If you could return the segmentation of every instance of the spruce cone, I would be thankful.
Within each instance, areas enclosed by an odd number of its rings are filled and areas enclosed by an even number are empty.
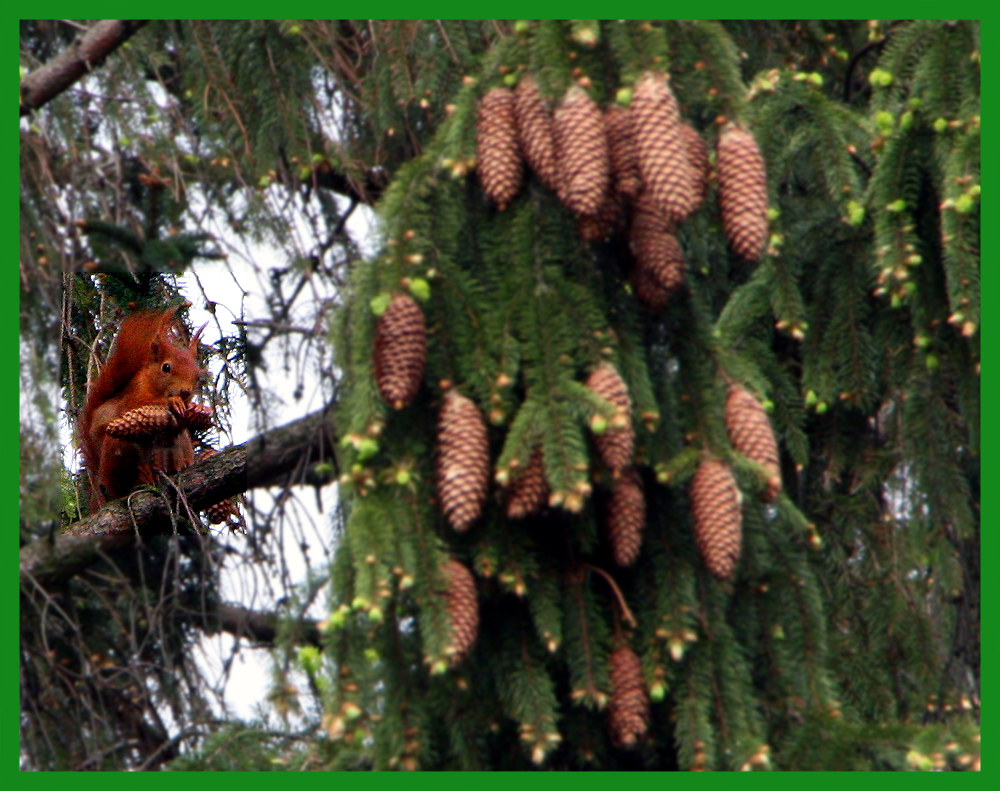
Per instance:
[[[623,567],[631,565],[639,554],[646,517],[646,505],[639,476],[634,470],[629,470],[615,482],[609,503],[607,518],[607,528],[616,564]]]
[[[709,175],[709,164],[708,147],[701,135],[690,125],[682,122],[681,130],[687,149],[693,182],[694,196],[691,212],[696,211],[704,202],[708,187]]]
[[[479,615],[477,593],[474,578],[465,565],[451,558],[441,568],[442,573],[447,580],[448,587],[445,593],[446,603],[451,629],[451,641],[445,652],[450,658],[450,662],[453,667],[459,664],[470,651],[478,635]]]
[[[378,319],[375,343],[375,376],[383,399],[395,409],[401,409],[411,402],[419,390],[426,360],[426,338],[423,313],[413,299],[404,294],[397,294],[383,314]]]
[[[556,190],[558,171],[552,132],[552,120],[551,115],[533,77],[526,75],[521,78],[516,90],[514,106],[518,139],[525,160],[546,187]]]
[[[695,202],[695,188],[678,105],[664,74],[650,72],[642,77],[635,89],[630,109],[630,115],[642,182],[664,214],[673,222],[681,222],[690,214]]]
[[[728,465],[718,459],[706,459],[700,463],[691,483],[691,507],[694,520],[694,533],[697,546],[707,568],[717,579],[726,580],[732,577],[740,554],[742,533],[741,494]]]
[[[234,499],[227,499],[210,506],[204,511],[208,519],[211,524],[221,524],[227,522],[230,516],[238,518],[240,514]]]
[[[179,424],[172,411],[167,406],[153,405],[147,405],[130,410],[109,422],[106,428],[106,434],[111,437],[136,441],[150,438],[165,432],[178,430]]]
[[[679,289],[683,282],[685,271],[685,264],[682,251],[676,237],[668,229],[669,225],[653,211],[643,210],[645,203],[641,198],[634,212],[630,235],[630,245],[638,267],[648,273],[650,279],[656,283],[669,295]]]
[[[627,387],[616,370],[610,363],[603,362],[589,376],[586,385],[590,390],[616,407],[617,413],[610,426],[602,433],[594,435],[594,443],[603,462],[615,475],[632,464],[634,449],[634,433],[631,417],[631,402]]]
[[[613,652],[610,658],[610,671],[612,690],[607,709],[608,723],[614,745],[623,748],[632,748],[646,732],[650,717],[649,702],[640,659],[628,646],[622,646]]]
[[[522,183],[522,163],[518,140],[515,116],[515,98],[513,92],[503,87],[495,87],[486,93],[481,101],[477,118],[477,167],[484,192],[502,211],[516,195]]]
[[[633,291],[640,302],[648,309],[654,312],[659,312],[665,307],[673,292],[664,288],[646,268],[636,263],[631,272],[630,280]]]
[[[761,403],[742,387],[734,383],[729,386],[725,412],[725,419],[728,435],[735,449],[751,460],[761,465],[767,470],[769,477],[767,488],[758,495],[762,501],[773,504],[782,488],[780,462],[776,439],[771,424]]]
[[[540,445],[534,450],[528,464],[523,471],[510,485],[507,504],[507,516],[512,519],[520,519],[539,511],[547,501],[549,493],[549,489],[544,467],[544,462],[542,449]]]
[[[632,200],[638,196],[642,187],[642,183],[639,170],[638,157],[632,133],[631,118],[628,110],[618,105],[613,105],[605,111],[604,120],[616,192],[621,199]]]
[[[242,521],[236,496],[211,505],[203,510],[211,525],[227,523],[232,516],[237,525]],[[199,452],[193,462],[198,463],[219,453],[211,448],[205,448]],[[230,528],[234,530],[234,525],[230,524]]]
[[[729,124],[721,133],[717,150],[718,195],[724,230],[733,250],[742,257],[751,261],[759,260],[766,246],[768,231],[768,209],[767,184],[764,163],[755,139],[751,133]]]
[[[561,201],[577,215],[593,215],[599,212],[610,188],[610,160],[602,115],[598,107],[583,89],[575,86],[569,90],[554,114],[553,131],[558,171],[558,193]]]
[[[459,532],[465,532],[480,515],[487,491],[490,466],[487,428],[480,411],[471,400],[453,390],[447,394],[439,416],[438,431],[438,493],[441,507],[453,528]]]

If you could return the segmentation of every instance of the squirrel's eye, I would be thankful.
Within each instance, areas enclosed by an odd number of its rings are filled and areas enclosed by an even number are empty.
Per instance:
[[[162,366],[162,371],[165,373],[169,373],[171,370],[171,365],[168,363],[164,363]]]

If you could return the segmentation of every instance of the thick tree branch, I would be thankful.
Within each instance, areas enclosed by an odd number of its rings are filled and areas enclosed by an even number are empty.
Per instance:
[[[238,638],[245,637],[259,645],[272,646],[276,641],[281,617],[275,613],[250,610],[237,604],[222,603],[217,613],[218,619],[213,628],[205,629],[210,633],[217,631],[224,631]],[[291,641],[297,645],[310,645],[321,647],[320,632],[317,622],[306,618],[297,622],[292,628]]]
[[[232,447],[185,470],[173,480],[182,497],[176,498],[168,492],[138,491],[126,498],[112,502],[93,515],[69,527],[63,534],[37,540],[22,548],[20,554],[20,582],[28,592],[36,585],[44,587],[70,578],[98,560],[102,553],[131,541],[136,533],[147,536],[172,532],[174,523],[171,514],[171,502],[175,516],[186,517],[186,507],[197,511],[231,496],[259,487],[326,483],[334,477],[317,474],[313,467],[320,462],[333,462],[335,444],[329,409],[324,409],[282,427],[266,432],[241,445]]]
[[[63,92],[89,72],[102,64],[109,54],[119,47],[146,24],[148,20],[107,20],[98,22],[60,54],[42,67],[31,73],[20,84],[20,116],[24,116],[39,108]]]

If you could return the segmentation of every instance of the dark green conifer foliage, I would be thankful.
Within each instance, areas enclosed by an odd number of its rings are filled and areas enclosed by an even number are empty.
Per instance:
[[[948,647],[955,634],[946,601],[961,585],[962,560],[945,548],[978,530],[972,486],[978,465],[978,74],[973,23],[909,23],[890,30],[878,64],[865,67],[873,95],[847,102],[824,79],[855,80],[818,48],[793,66],[748,73],[740,57],[742,23],[520,23],[472,73],[422,154],[399,171],[380,206],[385,242],[380,256],[358,269],[339,332],[348,388],[337,419],[344,431],[378,437],[378,455],[362,460],[346,442],[349,546],[362,540],[375,565],[413,582],[372,597],[371,571],[357,561],[336,578],[336,600],[354,605],[333,634],[390,633],[410,647],[411,664],[379,663],[377,675],[387,687],[426,673],[427,682],[408,686],[405,706],[427,751],[405,749],[392,696],[362,704],[355,739],[372,732],[379,766],[474,768],[558,767],[813,768],[835,765],[849,744],[868,743],[852,766],[903,767],[898,745],[907,744],[911,766],[944,732],[968,740],[968,720],[939,714],[942,730],[921,732],[917,709],[976,706]],[[714,145],[721,122],[736,119],[756,135],[768,168],[771,228],[768,249],[757,266],[728,252],[714,196],[678,229],[689,272],[685,287],[658,317],[644,311],[625,283],[631,260],[621,234],[597,245],[579,241],[571,213],[533,177],[504,212],[491,208],[467,166],[477,101],[492,84],[512,84],[527,70],[551,102],[579,79],[604,107],[652,66],[670,71],[683,116]],[[497,493],[469,534],[454,536],[434,506],[429,461],[442,379],[473,398],[489,420]],[[642,550],[634,569],[615,568],[600,522],[612,483],[588,437],[615,413],[580,385],[601,361],[612,361],[629,387],[648,514]],[[410,410],[391,417],[370,393],[371,300],[418,281],[427,283],[428,367],[423,396]],[[732,584],[708,575],[691,534],[688,482],[705,450],[730,462],[744,493],[742,554]],[[786,489],[772,508],[756,502],[767,475],[729,447],[722,416],[728,380],[741,382],[765,401],[781,446]],[[630,638],[641,658],[654,713],[649,731],[633,755],[614,747],[599,715],[610,691],[608,659],[617,641]],[[470,657],[451,671],[440,653],[448,638],[433,591],[435,560],[447,553],[469,563],[477,578],[483,630]],[[506,520],[499,491],[542,443],[551,507],[525,520]],[[403,499],[414,505],[396,512],[391,544],[378,538],[387,525],[366,515]],[[821,26],[780,31],[789,41],[833,40],[839,33]],[[363,642],[337,642],[336,662],[353,669]],[[483,730],[448,719],[473,708]],[[918,596],[930,605],[919,614],[904,603]],[[392,470],[418,470],[401,486]],[[867,578],[880,592],[861,592]]]

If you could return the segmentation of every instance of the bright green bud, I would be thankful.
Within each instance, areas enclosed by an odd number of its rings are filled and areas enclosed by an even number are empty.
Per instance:
[[[893,77],[892,73],[880,68],[876,68],[872,72],[869,78],[872,85],[876,87],[887,87],[891,85],[893,81]]]
[[[914,344],[919,348],[923,349],[928,347],[930,343],[930,338],[926,335],[921,333],[916,336],[914,340]]]
[[[526,20],[518,20],[514,26],[515,33],[519,35],[523,35],[529,32],[531,26],[530,21]]]
[[[895,293],[893,293],[890,300],[890,306],[894,309],[898,309],[902,305],[902,301],[899,295]]]
[[[423,301],[429,300],[430,292],[430,286],[427,280],[420,278],[412,278],[409,282],[409,290],[418,300]]]
[[[367,437],[360,440],[357,447],[359,461],[365,461],[371,458],[377,454],[379,450],[379,445],[377,441]]]
[[[912,111],[905,111],[900,118],[900,129],[904,132],[909,131],[913,124],[914,116]]]
[[[373,313],[377,317],[382,315],[391,303],[393,297],[388,293],[382,293],[373,298],[370,302],[370,306]]]
[[[940,361],[938,357],[934,354],[928,354],[925,360],[925,365],[928,371],[934,371],[938,369],[940,365]]]
[[[849,223],[854,227],[859,227],[864,222],[865,214],[865,208],[857,202],[852,200],[848,203]]]
[[[373,648],[366,648],[364,652],[364,656],[369,663],[373,664],[379,660],[379,655],[377,650]]]
[[[974,202],[973,198],[969,194],[964,194],[955,200],[955,210],[960,214],[967,214],[973,208]]]
[[[905,200],[901,199],[897,199],[886,206],[886,210],[890,212],[897,213],[903,212],[907,208],[907,204]]]
[[[362,712],[361,708],[357,704],[350,702],[346,702],[342,705],[341,709],[343,716],[348,720],[354,720],[361,716]]]
[[[131,143],[131,139],[125,136],[120,137],[118,142],[120,146],[124,148],[129,146]]]
[[[311,160],[314,165],[321,163],[324,159],[324,155],[320,153],[316,152],[311,155]]]
[[[665,698],[666,688],[662,681],[656,681],[650,689],[650,700],[653,702],[660,702]]]
[[[980,198],[980,193],[981,187],[979,184],[975,184],[969,187],[967,194],[976,199]]]
[[[765,399],[762,403],[762,407],[767,414],[772,414],[775,408],[774,402],[769,399]]]
[[[298,656],[300,662],[304,670],[310,674],[315,674],[319,669],[321,660],[319,650],[314,646],[304,646],[299,649]]]
[[[933,124],[934,132],[941,133],[945,132],[948,128],[948,123],[946,119],[938,117]]]
[[[356,596],[352,602],[352,608],[357,611],[362,610],[366,610],[370,607],[370,603],[368,599],[361,596]]]
[[[384,619],[384,615],[382,609],[377,606],[372,606],[367,613],[369,620],[374,623],[381,623]]]
[[[625,87],[622,87],[616,93],[616,102],[620,105],[626,107],[630,105],[633,93],[633,89]]]
[[[922,98],[916,97],[912,97],[908,102],[908,107],[912,110],[918,110],[922,108],[923,102]]]
[[[917,286],[915,282],[910,281],[905,283],[902,288],[904,292],[907,296],[911,296],[915,294],[917,290]]]
[[[304,165],[300,167],[300,180],[304,181],[309,180],[312,174],[312,170],[310,166]]]
[[[806,406],[812,406],[816,405],[819,399],[817,395],[814,390],[809,390],[806,395],[805,402]]]
[[[875,117],[875,121],[880,133],[884,135],[887,135],[891,133],[895,127],[895,119],[891,112],[885,111],[879,111]]]
[[[590,427],[593,433],[600,435],[606,431],[608,427],[608,422],[602,415],[594,415],[590,422]]]
[[[408,484],[411,480],[411,474],[406,469],[398,470],[395,476],[395,480],[398,485],[404,486]]]
[[[505,75],[503,81],[505,85],[509,87],[513,87],[517,84],[518,80],[518,75],[515,73],[509,73]]]
[[[813,72],[808,75],[807,80],[809,83],[815,86],[820,87],[822,86],[824,81],[822,75],[816,72]]]
[[[773,222],[780,217],[780,212],[777,208],[773,207],[769,207],[767,211],[769,221]]]
[[[444,674],[448,670],[448,666],[447,662],[443,659],[439,659],[432,664],[430,671],[431,675],[440,675]]]
[[[816,412],[820,415],[825,414],[828,409],[828,405],[825,401],[820,401],[816,406]]]
[[[346,621],[346,614],[338,609],[330,617],[328,621],[329,627],[332,629],[338,629],[343,627]]]
[[[314,465],[314,474],[320,477],[327,477],[333,474],[335,470],[333,464],[326,462],[322,462]]]

